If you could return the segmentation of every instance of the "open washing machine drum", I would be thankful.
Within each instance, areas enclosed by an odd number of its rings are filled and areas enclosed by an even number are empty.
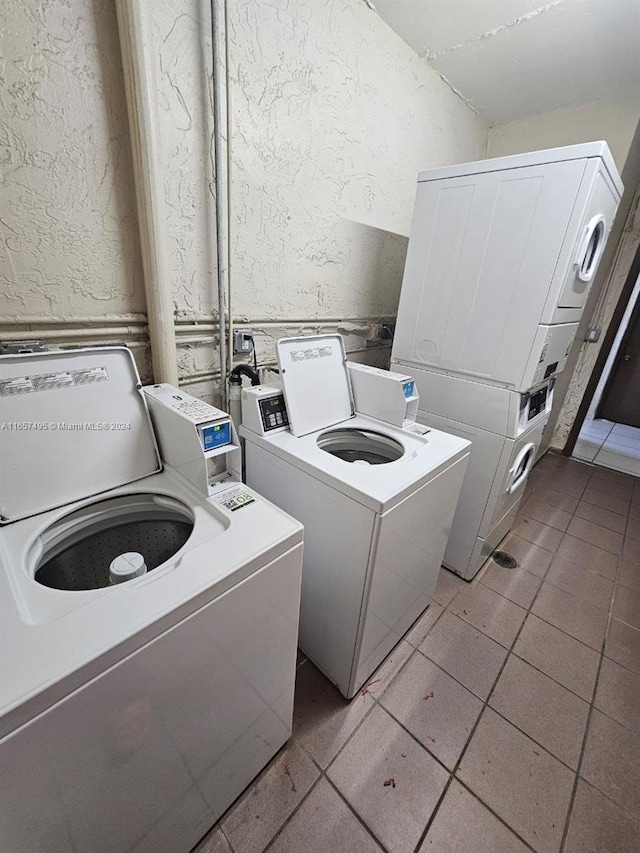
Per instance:
[[[148,493],[124,495],[94,502],[61,518],[44,531],[34,546],[39,551],[34,563],[36,582],[54,589],[70,591],[93,590],[114,584],[114,573],[109,568],[122,557],[140,556],[145,572],[153,571],[175,555],[187,541],[193,530],[193,515],[187,506],[170,497]],[[132,572],[131,579],[139,575]]]
[[[0,431],[0,523],[7,524],[96,496],[150,476],[162,469],[136,366],[128,349],[116,346],[0,356],[0,402],[6,427]],[[61,589],[92,589],[108,584],[110,562],[125,552],[141,552],[148,569],[161,564],[185,543],[194,525],[188,508],[161,495],[145,494],[90,501],[80,510],[62,516],[39,537],[35,559],[35,579],[44,585]]]
[[[343,428],[324,431],[317,439],[317,447],[336,457],[350,463],[365,465],[380,465],[396,461],[404,455],[404,449],[401,443],[391,437],[378,432],[361,428]]]

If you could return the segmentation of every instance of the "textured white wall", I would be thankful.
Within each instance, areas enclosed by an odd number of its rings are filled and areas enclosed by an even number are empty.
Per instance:
[[[144,311],[144,297],[132,181],[128,127],[115,14],[112,2],[49,0],[26,0],[20,3],[2,3],[0,94],[0,316],[4,319],[29,317],[43,318],[96,317]]]
[[[394,315],[397,306],[418,169],[482,157],[489,129],[362,0],[300,0],[288,4],[257,0],[234,0],[230,7],[232,111],[233,115],[232,256],[233,314],[257,330],[260,354],[271,355],[273,339],[284,333],[343,329],[350,349],[365,349],[363,330],[369,320]],[[54,343],[111,322],[114,334],[95,333],[101,339],[144,340],[144,304],[119,48],[113,4],[104,0],[26,0],[2,6],[6,83],[0,88],[4,153],[0,215],[3,230],[0,303],[1,333],[28,334],[29,328],[18,320],[30,317],[35,331],[46,330]],[[175,302],[181,376],[209,395],[218,360],[214,349],[216,288],[209,3],[205,0],[157,0],[151,4],[163,142],[157,153],[165,170],[168,213],[168,250]]]
[[[234,254],[238,313],[249,316],[362,316],[395,313],[400,287],[418,169],[482,157],[488,128],[450,89],[362,0],[301,0],[286,4],[238,0],[230,5],[232,20],[234,186],[233,203],[236,236]]]
[[[622,171],[640,115],[640,91],[633,91],[570,109],[548,111],[522,120],[493,126],[489,132],[487,157],[495,157],[584,142],[607,140],[619,170]]]
[[[284,334],[342,330],[350,350],[364,348],[365,321],[394,315],[397,308],[418,169],[483,157],[488,128],[414,52],[361,0],[301,0],[285,5],[259,0],[238,0],[230,4],[232,144],[232,306],[235,319],[254,329],[261,359],[273,358],[273,341]],[[197,0],[163,1],[154,5],[165,142],[164,150],[174,274],[181,284],[177,296],[179,313],[209,319],[215,287],[214,226],[209,190],[212,156],[211,121],[201,113],[211,96],[202,69],[211,70],[208,4]],[[209,343],[192,341],[181,354],[182,373],[202,374],[216,369]]]

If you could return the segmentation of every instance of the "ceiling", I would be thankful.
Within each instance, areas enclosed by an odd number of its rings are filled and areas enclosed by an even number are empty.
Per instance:
[[[491,123],[508,122],[549,110],[587,103],[624,91],[640,88],[640,0],[528,0],[370,0],[366,0],[388,24],[462,95],[478,113]]]

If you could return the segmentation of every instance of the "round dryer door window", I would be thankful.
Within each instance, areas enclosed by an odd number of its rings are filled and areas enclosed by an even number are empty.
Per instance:
[[[193,517],[189,509],[179,501],[164,495],[147,494],[126,495],[96,502],[61,518],[40,536],[36,546],[40,555],[35,564],[34,580],[50,588],[69,591],[93,590],[109,586],[113,583],[112,563],[120,558],[131,559],[132,554],[141,555],[146,571],[150,571],[162,565],[177,553],[188,540],[193,530]]]
[[[325,431],[317,439],[318,446],[326,452],[349,463],[373,465],[385,464],[396,461],[404,455],[404,447],[400,442],[384,434],[369,430],[354,428],[345,428]]]

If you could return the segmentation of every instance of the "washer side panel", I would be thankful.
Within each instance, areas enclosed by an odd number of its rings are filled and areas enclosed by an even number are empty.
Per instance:
[[[15,853],[88,851],[102,853],[124,850],[139,853],[187,853],[288,738],[291,733],[302,547],[298,545],[153,641],[0,742],[0,764],[20,771],[0,777],[0,819],[3,848]]]

